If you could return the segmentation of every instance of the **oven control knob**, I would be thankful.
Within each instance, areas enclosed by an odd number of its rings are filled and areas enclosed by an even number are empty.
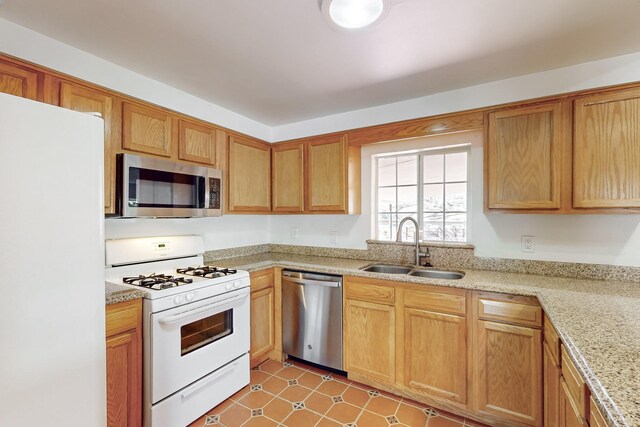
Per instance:
[[[237,280],[233,282],[233,286],[236,288],[238,288],[240,285],[240,281]]]
[[[232,289],[232,284],[230,283],[226,283],[225,286],[226,289],[228,290]]]
[[[185,295],[185,300],[189,302],[193,301],[195,296],[196,295],[192,292],[190,292]]]
[[[181,304],[183,301],[183,297],[182,295],[178,295],[174,297],[174,304],[177,305]]]

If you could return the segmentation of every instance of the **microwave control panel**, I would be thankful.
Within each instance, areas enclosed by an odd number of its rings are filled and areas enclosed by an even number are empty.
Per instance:
[[[221,205],[221,179],[217,178],[209,178],[209,204],[208,209],[220,209]]]

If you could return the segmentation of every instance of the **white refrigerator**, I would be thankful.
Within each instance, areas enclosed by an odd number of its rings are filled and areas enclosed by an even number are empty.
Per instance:
[[[90,114],[80,113],[0,93],[0,258],[0,426],[17,427],[39,425],[73,427],[101,427],[106,425],[104,241],[103,186],[103,120]]]

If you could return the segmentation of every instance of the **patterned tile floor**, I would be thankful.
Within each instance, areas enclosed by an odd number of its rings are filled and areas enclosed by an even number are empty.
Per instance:
[[[251,371],[250,385],[241,390],[193,423],[189,427],[215,426],[234,427],[267,427],[276,426],[299,427],[389,427],[462,427],[467,426],[482,427],[483,425],[440,410],[351,381],[345,377],[296,362],[283,362],[268,361]]]

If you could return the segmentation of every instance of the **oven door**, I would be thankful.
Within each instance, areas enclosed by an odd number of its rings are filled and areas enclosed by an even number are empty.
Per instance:
[[[119,172],[118,199],[122,216],[127,217],[188,217],[217,216],[221,215],[221,170],[128,154],[121,154],[118,163]]]
[[[151,385],[151,403],[155,404],[161,400],[248,352],[250,345],[249,288],[245,288],[157,313],[151,314],[151,336],[146,338],[151,340],[150,369]]]

